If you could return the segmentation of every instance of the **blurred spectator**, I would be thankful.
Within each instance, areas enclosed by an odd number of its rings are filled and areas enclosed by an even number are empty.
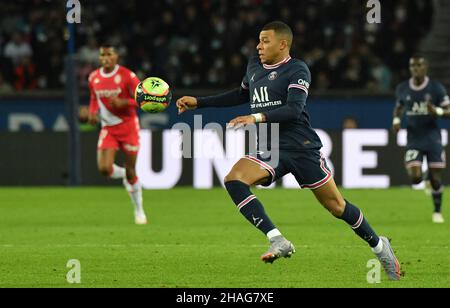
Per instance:
[[[370,66],[371,67],[370,72],[371,77],[373,81],[373,87],[368,86],[374,90],[384,91],[387,91],[391,89],[392,80],[392,76],[391,72],[387,66],[377,57],[374,57],[371,62],[372,62]]]
[[[79,108],[79,130],[82,132],[96,131],[97,127],[96,125],[93,125],[88,122],[89,110],[89,106],[85,105],[81,105]]]
[[[91,37],[88,40],[87,44],[81,47],[78,54],[79,54],[79,61],[86,64],[93,66],[97,66],[99,61],[99,47],[95,38]]]
[[[0,95],[10,94],[14,92],[13,87],[5,81],[1,72],[0,73]]]
[[[344,129],[356,129],[358,128],[358,124],[355,118],[351,117],[347,117],[343,120],[342,127]]]
[[[4,56],[10,59],[14,65],[18,65],[24,57],[31,57],[33,53],[30,45],[24,39],[22,34],[17,32],[13,34],[13,35],[11,40],[5,45],[4,52]]]
[[[382,24],[367,24],[365,17],[367,12],[366,1],[354,0],[327,1],[269,0],[228,1],[222,0],[160,0],[146,1],[132,0],[115,2],[111,9],[107,0],[83,1],[82,23],[78,25],[76,41],[80,65],[78,69],[81,87],[87,88],[86,73],[97,66],[98,42],[107,39],[118,44],[122,63],[134,70],[140,78],[155,75],[164,78],[175,87],[229,87],[239,84],[245,70],[247,59],[256,54],[259,30],[266,23],[273,20],[281,20],[292,26],[295,37],[292,55],[308,62],[312,73],[312,88],[318,90],[347,88],[385,90],[408,75],[407,60],[416,50],[421,40],[430,30],[433,12],[432,1],[418,0],[383,0]],[[3,0],[0,6],[0,48],[6,61],[0,59],[0,67],[5,79],[12,82],[13,74],[7,65],[18,65],[22,57],[30,57],[35,66],[36,76],[42,76],[40,85],[50,89],[57,89],[63,86],[65,46],[64,35],[65,24],[64,1],[17,0],[13,2]],[[160,12],[148,18],[148,12]]]
[[[19,91],[22,90],[31,90],[36,89],[38,82],[37,74],[35,66],[31,61],[31,57],[23,57],[20,64],[15,67],[14,72],[14,88]]]

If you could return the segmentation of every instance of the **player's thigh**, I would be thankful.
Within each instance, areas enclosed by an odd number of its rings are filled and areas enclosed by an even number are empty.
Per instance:
[[[429,149],[426,154],[427,154],[427,156],[428,166],[430,170],[432,169],[441,170],[445,169],[447,165],[446,162],[446,153],[442,146],[439,145]]]
[[[424,154],[421,150],[413,149],[408,149],[405,154],[405,166],[409,176],[411,178],[419,180],[422,176],[422,170],[423,158]]]
[[[225,179],[226,182],[232,180],[239,180],[249,185],[261,185],[267,187],[290,172],[289,165],[289,153],[285,151],[280,151],[276,153],[272,152],[267,155],[263,155],[260,153],[256,155],[247,155],[238,162],[232,169]]]
[[[101,170],[105,168],[109,168],[114,162],[116,153],[119,147],[118,142],[113,130],[105,127],[101,130],[99,134],[99,138],[97,146],[97,161],[99,169]]]
[[[233,166],[231,170],[225,178],[225,182],[236,181],[240,181],[248,185],[257,185],[269,181],[271,177],[271,173],[267,169],[263,167],[259,164],[251,160],[244,158],[242,158]]]
[[[97,163],[99,170],[107,172],[111,168],[114,163],[117,150],[113,148],[106,148],[104,149],[98,149],[97,152]]]

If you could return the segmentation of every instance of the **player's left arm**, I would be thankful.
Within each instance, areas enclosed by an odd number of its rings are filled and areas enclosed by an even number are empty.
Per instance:
[[[262,114],[264,122],[273,123],[278,123],[289,122],[300,119],[305,108],[311,81],[311,75],[307,65],[302,65],[291,77],[289,81],[287,101],[285,105],[277,109],[265,112]]]
[[[140,82],[139,78],[136,75],[136,74],[130,71],[128,71],[125,73],[127,77],[125,80],[125,85],[128,91],[129,97],[130,98],[123,98],[115,97],[111,99],[111,104],[113,107],[118,109],[123,108],[130,106],[137,107],[137,104],[134,98],[135,89],[136,89]]]
[[[239,128],[245,125],[264,122],[271,123],[277,123],[290,122],[300,118],[305,108],[311,79],[311,76],[309,70],[306,66],[301,66],[298,71],[291,76],[288,91],[287,101],[285,105],[277,109],[261,113],[245,116],[238,117],[229,122],[229,127]]]
[[[442,84],[438,83],[437,86],[437,91],[439,106],[434,105],[433,102],[429,101],[427,102],[428,106],[428,111],[433,115],[438,116],[436,117],[450,118],[450,99],[445,88]]]

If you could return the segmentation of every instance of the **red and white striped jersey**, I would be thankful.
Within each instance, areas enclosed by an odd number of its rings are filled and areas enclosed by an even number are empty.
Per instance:
[[[122,66],[117,65],[111,73],[105,73],[102,67],[92,72],[89,77],[90,101],[89,109],[91,113],[100,115],[102,126],[114,126],[128,121],[137,119],[137,114],[136,109],[138,106],[134,98],[134,92],[140,81],[138,77],[133,72]],[[127,107],[118,109],[111,106],[110,102],[113,97],[118,97],[123,99],[127,99],[129,103]]]

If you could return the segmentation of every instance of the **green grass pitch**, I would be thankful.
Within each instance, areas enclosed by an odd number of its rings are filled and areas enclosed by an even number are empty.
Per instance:
[[[390,237],[405,274],[401,282],[389,282],[383,271],[381,284],[369,284],[366,278],[368,271],[367,262],[374,257],[367,245],[343,222],[334,218],[315,201],[311,192],[294,190],[261,190],[255,191],[279,229],[296,245],[297,253],[290,259],[277,260],[274,264],[263,264],[258,258],[269,247],[266,238],[240,215],[223,189],[197,190],[182,188],[165,191],[144,191],[145,205],[150,224],[146,226],[133,225],[132,206],[124,189],[118,188],[0,188],[0,287],[145,287],[168,288],[179,287],[264,288],[308,287],[450,287],[450,224],[436,225],[431,224],[432,200],[422,192],[408,189],[342,191],[346,198],[358,205],[378,233]],[[81,264],[81,284],[73,285],[67,283],[66,275],[69,270],[66,266],[69,259],[78,259]],[[450,191],[444,197],[444,216],[450,221]]]

